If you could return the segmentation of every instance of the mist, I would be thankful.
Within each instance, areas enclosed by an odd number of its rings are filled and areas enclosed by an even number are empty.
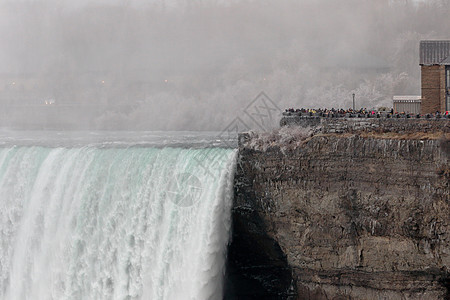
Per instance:
[[[449,1],[330,0],[188,1],[61,1],[51,0],[3,1],[0,5],[0,126],[18,128],[142,130],[222,130],[261,92],[265,91],[279,108],[322,107],[351,108],[352,93],[356,93],[357,107],[392,107],[392,95],[420,94],[419,41],[426,39],[450,39]]]

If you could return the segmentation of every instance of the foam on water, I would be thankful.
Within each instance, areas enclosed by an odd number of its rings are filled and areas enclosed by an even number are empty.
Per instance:
[[[129,148],[100,148],[92,146],[70,148],[12,147],[0,148],[0,299],[221,299],[226,251],[229,235],[236,150],[219,148],[194,149],[133,147]]]

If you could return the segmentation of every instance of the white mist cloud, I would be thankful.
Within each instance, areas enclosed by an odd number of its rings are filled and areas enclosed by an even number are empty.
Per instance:
[[[5,106],[43,103],[43,99],[54,99],[59,108],[58,120],[71,119],[72,128],[77,128],[77,116],[83,114],[78,127],[121,129],[221,130],[263,89],[281,107],[351,107],[351,94],[356,93],[358,106],[389,106],[393,94],[420,94],[418,56],[419,40],[424,39],[449,39],[450,25],[447,8],[442,0],[422,2],[392,1],[330,0],[190,1],[86,1],[29,0],[25,1],[7,1],[0,4],[0,100]],[[22,114],[18,113],[9,120],[19,120]]]

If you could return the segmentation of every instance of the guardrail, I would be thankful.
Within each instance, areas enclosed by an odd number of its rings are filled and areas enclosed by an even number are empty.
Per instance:
[[[384,112],[370,113],[344,113],[346,114],[338,113],[323,113],[301,112],[283,112],[283,117],[293,117],[316,118],[374,118],[397,119],[450,119],[450,114],[428,114],[424,115],[416,114],[407,114],[395,113],[393,114]]]

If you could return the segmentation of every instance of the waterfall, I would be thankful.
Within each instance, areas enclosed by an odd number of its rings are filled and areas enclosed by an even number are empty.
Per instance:
[[[71,148],[27,147],[0,147],[0,299],[202,299],[221,299],[222,295],[226,250],[230,230],[236,150],[217,148],[196,149],[135,147],[113,148],[88,146]]]

